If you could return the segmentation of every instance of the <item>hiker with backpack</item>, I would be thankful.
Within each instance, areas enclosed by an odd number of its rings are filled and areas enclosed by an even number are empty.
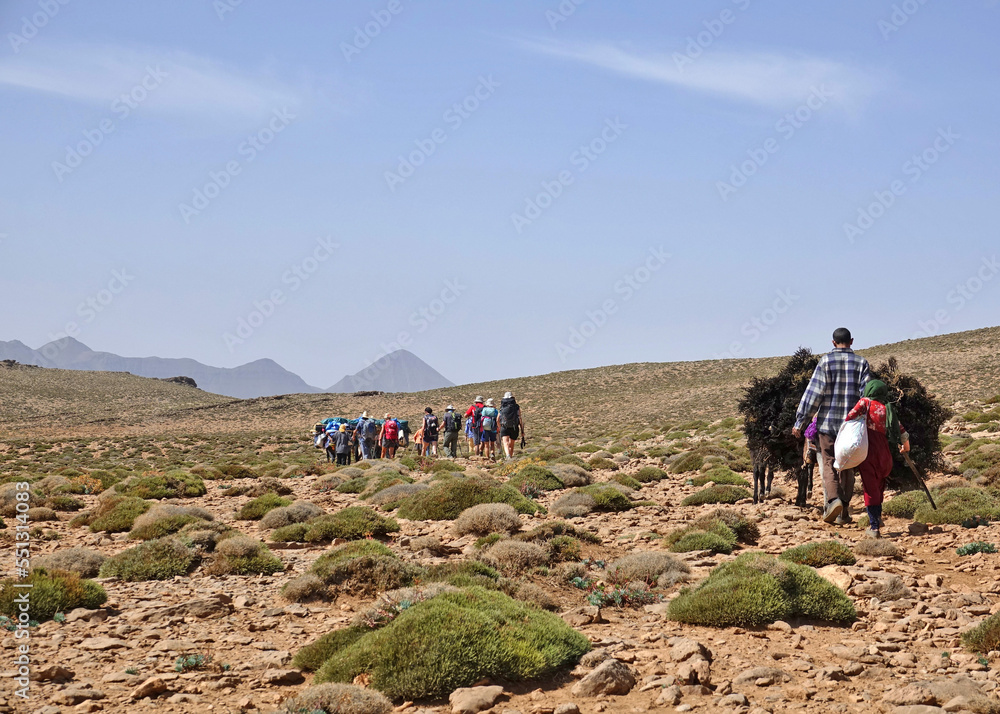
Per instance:
[[[475,453],[476,441],[476,437],[474,425],[474,417],[470,415],[465,418],[464,431],[466,440],[467,450],[470,457]]]
[[[322,432],[317,434],[316,441],[316,446],[324,449],[326,457],[328,463],[335,463],[335,453],[333,448],[332,437],[331,433],[324,429]]]
[[[334,439],[337,465],[348,465],[350,461],[351,438],[347,431],[347,423],[341,423],[338,430],[334,434]]]
[[[521,410],[513,396],[512,392],[507,391],[502,399],[499,414],[499,430],[505,459],[512,459],[516,442],[519,436],[523,435],[524,429]]]
[[[389,413],[385,413],[384,422],[377,435],[377,440],[381,446],[381,458],[393,459],[399,444],[399,424]]]
[[[443,424],[444,437],[443,442],[443,448],[446,457],[453,459],[457,457],[458,447],[458,437],[460,429],[460,421],[455,413],[455,409],[453,405],[448,405],[446,409]]]
[[[477,396],[473,404],[465,413],[466,418],[472,416],[472,430],[475,454],[481,457],[483,448],[481,441],[481,414],[484,407],[483,396]]]
[[[855,478],[854,469],[834,469],[835,456],[834,447],[840,426],[851,409],[862,395],[862,391],[870,377],[870,367],[866,360],[852,351],[853,338],[848,328],[837,328],[833,334],[834,349],[821,358],[798,405],[793,433],[796,438],[802,438],[802,428],[816,415],[817,421],[820,474],[823,482],[825,498],[822,519],[829,524],[845,525],[852,522],[849,505],[854,492]]]
[[[480,448],[483,453],[481,455],[487,458],[496,459],[496,447],[499,411],[494,405],[494,401],[491,397],[486,402],[481,412],[480,429]]]
[[[438,417],[434,415],[431,407],[426,407],[423,419],[423,431],[424,455],[429,456],[437,456],[437,445],[439,434],[439,422]]]
[[[898,419],[894,405],[890,402],[888,387],[882,380],[872,379],[864,386],[863,395],[847,415],[846,422],[864,415],[868,436],[868,448],[867,457],[857,468],[861,476],[865,503],[869,518],[869,526],[865,533],[868,537],[881,538],[882,512],[885,484],[893,468],[893,453],[897,451],[905,453],[910,450],[909,436]]]
[[[360,447],[362,459],[367,460],[373,458],[373,454],[378,428],[375,420],[370,418],[367,411],[363,411],[355,430],[356,441]]]

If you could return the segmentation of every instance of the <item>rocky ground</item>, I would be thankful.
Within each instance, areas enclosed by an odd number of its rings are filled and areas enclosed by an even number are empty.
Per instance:
[[[957,556],[955,548],[973,540],[1000,542],[1000,524],[969,530],[958,526],[918,527],[890,518],[883,533],[902,549],[901,559],[859,556],[855,566],[829,566],[820,572],[853,598],[860,619],[848,628],[801,621],[779,622],[762,629],[716,629],[681,625],[665,618],[666,601],[635,609],[589,607],[582,591],[552,575],[529,576],[556,600],[561,615],[591,639],[594,648],[575,669],[549,681],[533,683],[486,682],[452,702],[402,703],[398,710],[420,712],[476,711],[571,714],[575,712],[722,711],[895,712],[899,714],[981,711],[996,701],[998,653],[985,658],[962,650],[958,635],[1000,608],[1000,555]],[[7,631],[1,643],[4,670],[0,712],[268,712],[310,683],[312,675],[291,668],[290,659],[300,647],[349,622],[354,612],[369,601],[343,595],[331,603],[292,605],[278,596],[282,584],[304,571],[329,545],[272,547],[286,565],[285,572],[269,577],[205,576],[199,572],[169,581],[133,583],[103,580],[109,599],[101,610],[68,612],[64,622],[45,622],[31,633],[32,683],[28,702],[15,697],[12,670],[18,642]],[[608,561],[635,550],[666,550],[660,537],[716,507],[680,507],[681,498],[697,490],[674,474],[669,479],[643,487],[641,497],[656,503],[622,513],[595,513],[571,521],[599,535],[601,544],[586,544],[583,555]],[[760,521],[759,549],[776,554],[793,545],[836,537],[851,545],[863,539],[861,528],[821,524],[814,509],[799,509],[779,496],[759,505],[743,502],[731,507]],[[454,537],[450,522],[399,521],[402,529],[388,544],[403,557],[425,564],[473,556],[473,536]],[[67,513],[59,522],[43,524],[60,535],[58,540],[34,543],[34,556],[73,546],[92,547],[109,556],[134,544],[123,534],[111,536],[69,526]],[[221,496],[218,482],[210,482],[208,495],[192,501],[248,534],[266,539],[254,522],[233,520],[234,512],[246,499]],[[329,512],[358,502],[357,496],[312,491],[314,476],[288,480],[298,498],[312,501]],[[696,581],[732,555],[684,554]],[[415,537],[432,534],[451,547],[447,556],[411,550]],[[872,595],[889,575],[901,578],[904,597],[883,602]],[[179,673],[174,668],[179,655],[212,656],[210,669]],[[556,516],[522,516],[526,529]],[[548,506],[559,494],[554,491],[538,499]],[[595,480],[605,480],[611,472],[595,472]],[[89,507],[97,496],[83,496]]]

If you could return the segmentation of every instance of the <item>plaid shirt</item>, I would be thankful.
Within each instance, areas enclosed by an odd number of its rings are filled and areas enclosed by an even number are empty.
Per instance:
[[[816,415],[819,433],[835,437],[847,414],[860,398],[864,386],[870,378],[868,362],[848,348],[836,348],[820,359],[797,409],[795,427],[800,429]]]

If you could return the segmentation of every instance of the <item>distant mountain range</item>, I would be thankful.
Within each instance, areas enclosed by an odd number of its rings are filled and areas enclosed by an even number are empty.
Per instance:
[[[193,378],[201,390],[242,399],[285,394],[304,393],[372,391],[397,392],[419,391],[454,385],[409,351],[401,350],[393,353],[355,375],[345,377],[327,391],[311,386],[298,376],[269,359],[262,359],[232,368],[211,367],[192,359],[151,357],[137,358],[123,357],[112,353],[95,351],[70,336],[48,343],[35,350],[16,340],[0,343],[0,360],[15,360],[20,363],[44,367],[75,370],[126,372],[139,376],[164,379],[181,376]]]
[[[423,361],[408,351],[401,349],[388,354],[354,375],[347,375],[325,391],[336,393],[352,393],[362,391],[404,392],[416,392],[456,386]]]

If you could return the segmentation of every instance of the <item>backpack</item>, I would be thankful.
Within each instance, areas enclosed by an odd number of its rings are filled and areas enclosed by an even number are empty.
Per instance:
[[[482,413],[484,408],[483,405],[477,404],[474,407],[472,418],[473,416],[473,427],[477,429],[481,427]]]
[[[394,420],[389,420],[385,422],[383,434],[385,439],[392,440],[398,439],[398,423]]]
[[[377,426],[374,419],[365,419],[362,433],[365,439],[374,439],[377,434]]]
[[[499,412],[493,407],[485,407],[481,413],[481,426],[482,430],[491,432],[496,430],[496,418]]]
[[[326,433],[318,433],[315,437],[314,442],[315,448],[319,449],[324,448],[324,443],[323,443],[326,438]]]
[[[432,414],[430,415],[425,415],[424,420],[425,438],[429,438],[432,439],[438,435],[439,426],[438,417]]]
[[[507,429],[511,429],[519,426],[519,406],[514,400],[501,405],[500,420]]]
[[[453,412],[447,412],[444,419],[444,429],[446,432],[459,431],[460,429],[458,420]]]

